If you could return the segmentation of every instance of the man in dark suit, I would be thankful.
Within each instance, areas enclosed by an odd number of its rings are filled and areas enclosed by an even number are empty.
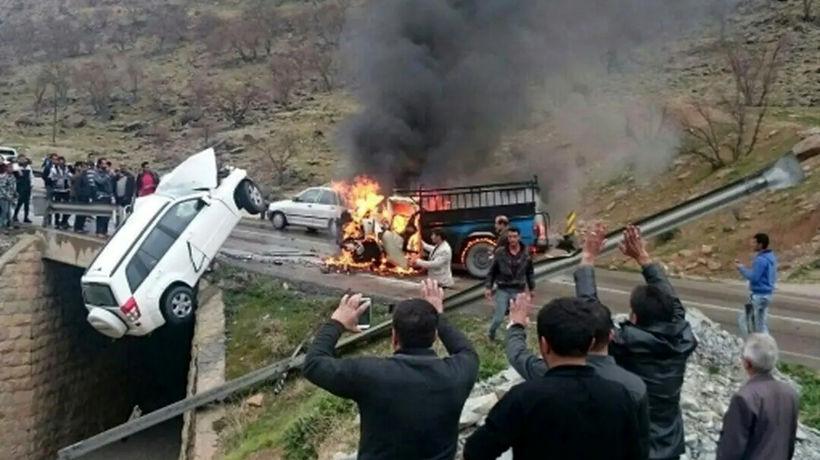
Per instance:
[[[722,430],[718,445],[717,460],[784,460],[791,459],[794,455],[799,408],[799,394],[789,385],[776,379],[771,375],[778,357],[778,349],[775,340],[768,334],[754,333],[749,335],[743,349],[743,366],[750,378],[732,398],[727,412],[724,417]]]
[[[542,377],[529,380],[511,389],[490,412],[485,423],[467,440],[464,450],[464,460],[493,460],[512,447],[515,460],[568,459],[594,459],[633,460],[641,458],[644,443],[639,427],[637,406],[623,384],[603,378],[593,367],[586,365],[588,351],[593,344],[594,328],[592,304],[577,298],[560,298],[552,301],[542,308],[538,315],[537,324],[540,352],[549,369]]]
[[[334,356],[335,345],[344,331],[358,332],[357,319],[370,305],[361,303],[361,294],[343,297],[331,320],[320,329],[305,359],[303,374],[309,381],[338,396],[354,400],[358,406],[361,418],[361,426],[358,459],[400,459],[414,460],[453,459],[457,451],[458,423],[463,406],[476,380],[478,369],[478,355],[466,337],[442,317],[444,292],[434,281],[426,280],[422,287],[422,297],[403,301],[396,306],[393,315],[392,344],[395,353],[390,357],[365,357],[338,359]],[[451,356],[440,359],[432,348],[437,335]]]

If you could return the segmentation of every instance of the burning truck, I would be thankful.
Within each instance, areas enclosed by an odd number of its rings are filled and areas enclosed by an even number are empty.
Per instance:
[[[339,232],[340,254],[324,260],[326,268],[347,271],[353,269],[371,270],[382,274],[413,275],[420,271],[409,264],[407,259],[422,256],[422,239],[428,242],[432,228],[442,228],[453,251],[453,264],[462,267],[472,276],[479,278],[485,277],[490,268],[496,241],[494,222],[496,216],[503,215],[508,217],[511,225],[520,229],[522,242],[535,251],[546,251],[550,246],[548,238],[549,214],[543,209],[537,177],[528,181],[445,188],[396,189],[386,197],[377,182],[367,177],[358,177],[349,183],[334,183],[333,187],[346,203],[347,211],[343,213]]]

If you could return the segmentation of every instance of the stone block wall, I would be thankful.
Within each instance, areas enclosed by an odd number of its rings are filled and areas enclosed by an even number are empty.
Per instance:
[[[39,236],[26,236],[0,257],[0,460],[53,458],[58,449],[125,421],[131,410],[134,395],[129,393],[129,349],[134,347],[132,341],[111,341],[93,330],[85,320],[86,312],[82,302],[80,284],[81,268],[45,261],[41,258],[43,243]]]

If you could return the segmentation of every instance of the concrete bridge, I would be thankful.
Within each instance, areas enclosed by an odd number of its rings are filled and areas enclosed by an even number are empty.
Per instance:
[[[105,240],[92,236],[63,231],[52,229],[43,229],[36,232],[43,240],[42,258],[76,267],[87,268],[105,244]]]

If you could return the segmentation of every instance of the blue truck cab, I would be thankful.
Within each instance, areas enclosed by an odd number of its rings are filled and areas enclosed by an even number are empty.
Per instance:
[[[414,204],[405,235],[416,234],[415,224],[420,226],[422,238],[430,242],[430,231],[434,228],[442,228],[453,251],[453,264],[463,267],[472,277],[485,278],[490,268],[497,238],[494,227],[495,217],[502,215],[508,218],[511,226],[519,230],[522,242],[532,251],[546,251],[549,246],[547,235],[549,216],[542,208],[537,176],[530,181],[431,189],[397,189],[389,199],[391,207],[400,208],[400,201],[412,200]],[[394,215],[407,213],[394,208]]]

